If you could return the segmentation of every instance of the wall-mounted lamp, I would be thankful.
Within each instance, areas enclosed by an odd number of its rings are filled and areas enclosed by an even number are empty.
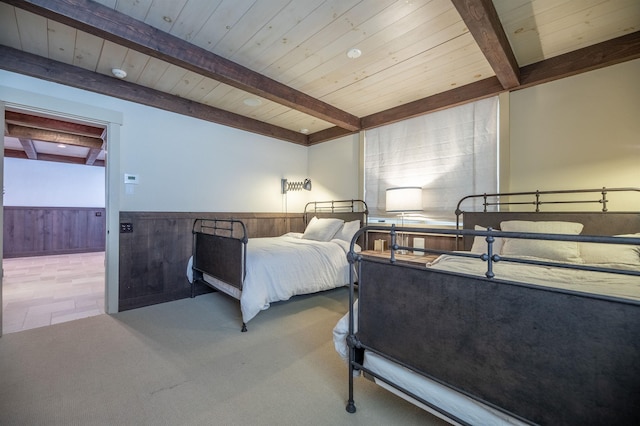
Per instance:
[[[312,187],[311,180],[308,178],[301,182],[290,182],[286,179],[281,179],[281,190],[282,194],[286,194],[289,191],[296,191],[305,190],[310,191]]]

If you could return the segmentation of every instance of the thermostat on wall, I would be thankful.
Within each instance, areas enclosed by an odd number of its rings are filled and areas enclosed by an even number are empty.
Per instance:
[[[127,184],[138,184],[139,182],[139,176],[134,174],[129,174],[125,173],[124,176],[124,183]]]

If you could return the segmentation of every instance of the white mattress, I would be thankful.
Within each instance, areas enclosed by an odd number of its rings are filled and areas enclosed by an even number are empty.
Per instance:
[[[262,310],[268,309],[271,303],[286,300],[296,295],[313,293],[338,287],[348,285],[349,281],[349,264],[346,257],[350,244],[338,238],[325,243],[301,238],[301,233],[289,233],[279,237],[253,238],[248,240],[246,258],[246,275],[242,292],[208,275],[204,277],[208,282],[240,300],[243,321],[247,323]],[[187,274],[192,283],[191,259],[187,269]]]
[[[532,265],[525,265],[507,262],[494,262],[493,267],[495,278],[569,290],[631,299],[640,300],[640,276],[636,276],[607,273]],[[478,259],[461,257],[453,255],[442,255],[429,266],[435,269],[451,271],[474,275],[484,276],[487,268],[487,263]],[[600,267],[627,269],[640,271],[627,265],[608,264],[604,265],[599,264]]]

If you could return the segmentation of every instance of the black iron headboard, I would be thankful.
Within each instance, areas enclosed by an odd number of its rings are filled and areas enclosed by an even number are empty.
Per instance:
[[[519,192],[509,193],[481,194],[466,196],[459,201],[456,210],[456,229],[474,229],[475,225],[500,229],[500,222],[509,220],[562,221],[582,223],[584,227],[581,235],[614,235],[634,233],[640,232],[640,212],[609,212],[607,194],[611,192],[627,192],[640,194],[640,188],[601,188],[592,189]],[[601,204],[601,211],[559,211],[541,212],[541,206],[553,204]],[[482,199],[483,211],[462,211],[463,202],[474,199]],[[532,206],[535,211],[488,211],[492,208],[508,207],[513,205],[526,206]],[[576,200],[570,197],[574,194],[586,194],[584,193],[600,194],[600,198],[596,199]],[[463,245],[465,250],[469,250],[473,242],[473,236],[464,236]],[[547,196],[558,195],[567,196],[563,199],[554,199],[542,200]]]
[[[366,204],[363,200],[336,200],[332,201],[316,201],[307,203],[305,207],[304,216],[305,226],[315,216],[319,218],[339,218],[347,222],[357,220],[361,220],[361,227],[367,226],[368,220],[368,208]]]
[[[313,217],[324,218],[338,218],[348,222],[356,220],[360,220],[360,227],[365,227],[368,223],[368,207],[364,200],[335,200],[333,201],[316,201],[307,203],[305,207],[304,216],[305,227]],[[367,247],[367,233],[365,233],[358,238],[358,244],[362,247]]]

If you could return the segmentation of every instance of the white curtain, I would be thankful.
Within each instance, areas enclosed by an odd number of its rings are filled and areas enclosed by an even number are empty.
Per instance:
[[[497,192],[498,182],[498,97],[493,97],[366,131],[365,136],[365,199],[372,217],[385,217],[385,192],[387,188],[403,186],[419,186],[423,188],[423,203],[424,215],[430,219],[452,221],[455,217],[455,208],[460,198],[472,194]]]

